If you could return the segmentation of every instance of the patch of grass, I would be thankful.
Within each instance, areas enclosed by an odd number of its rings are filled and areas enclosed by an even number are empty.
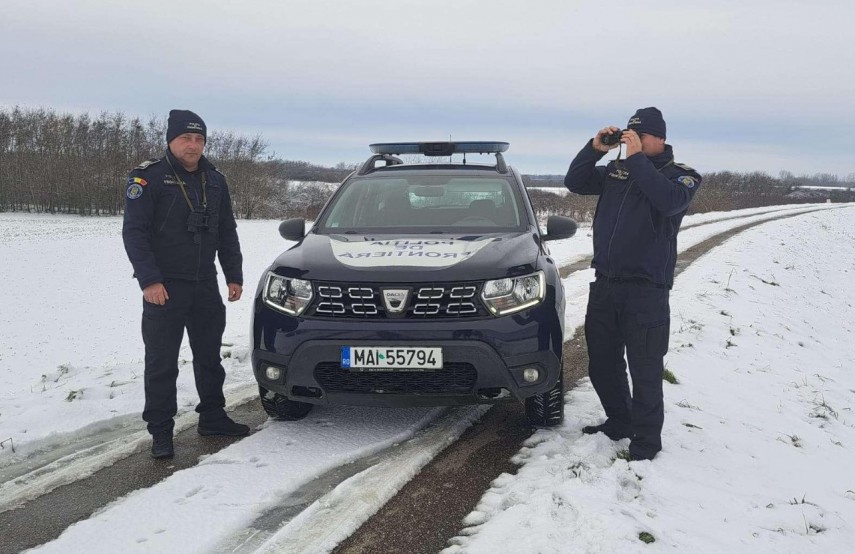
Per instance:
[[[79,389],[81,390],[70,390],[65,400],[68,402],[70,402],[76,399],[82,398],[83,394],[83,389]]]
[[[670,370],[666,369],[663,372],[663,380],[675,385],[680,383],[679,382],[675,375]]]
[[[772,286],[781,286],[776,281],[772,280],[768,280],[768,281],[760,277],[755,277],[765,284]]]
[[[616,454],[616,458],[614,459],[621,459],[627,461],[631,461],[631,457],[628,449],[622,449],[624,450],[619,450]]]
[[[576,478],[580,478],[582,474],[585,467],[582,462],[576,462],[569,467],[570,470]]]
[[[789,504],[794,505],[806,504],[807,505],[816,506],[816,504],[812,502],[806,500],[806,492],[801,499],[796,498],[798,497],[793,497],[793,499],[789,501]]]
[[[820,400],[814,400],[815,407],[813,411],[810,415],[812,417],[829,420],[829,415],[835,419],[838,419],[839,415],[837,411],[832,408],[826,401],[822,395]]]
[[[734,270],[732,269],[728,277],[725,289],[726,292],[736,292],[728,286],[731,280],[733,273]]]
[[[685,320],[682,324],[678,332],[693,331],[699,331],[703,329],[703,325],[697,321],[690,318],[687,322]]]
[[[647,532],[641,532],[638,536],[639,540],[645,543],[646,544],[650,544],[655,542],[655,537],[651,534]]]
[[[814,523],[810,523],[808,526],[808,533],[809,535],[812,530],[813,533],[818,534],[824,532],[826,529]]]

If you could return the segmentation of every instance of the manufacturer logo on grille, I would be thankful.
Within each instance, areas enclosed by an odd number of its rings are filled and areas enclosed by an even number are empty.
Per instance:
[[[389,313],[396,314],[401,313],[405,310],[410,291],[407,289],[383,289],[383,298],[386,309]]]

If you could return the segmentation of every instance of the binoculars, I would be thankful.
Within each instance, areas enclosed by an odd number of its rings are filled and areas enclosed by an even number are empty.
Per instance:
[[[619,144],[623,132],[627,131],[625,130],[621,131],[616,131],[611,134],[602,135],[601,140],[602,144],[605,145],[610,146],[615,144]]]

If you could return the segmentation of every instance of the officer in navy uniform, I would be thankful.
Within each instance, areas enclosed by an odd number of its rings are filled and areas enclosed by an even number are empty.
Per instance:
[[[629,453],[632,460],[651,460],[662,449],[661,434],[664,417],[663,390],[663,359],[668,349],[670,322],[669,291],[672,286],[677,252],[677,235],[684,215],[701,182],[701,176],[691,168],[675,162],[672,147],[665,144],[666,125],[660,111],[654,107],[638,109],[629,121],[625,132],[614,126],[602,128],[572,160],[564,185],[574,193],[599,196],[593,223],[595,281],[591,283],[585,325],[591,381],[600,399],[607,418],[603,424],[582,428],[585,434],[604,433],[613,440],[631,438]],[[622,144],[626,146],[625,160],[616,159],[604,166],[595,164],[610,150]],[[618,134],[620,142],[609,145],[603,142],[604,136]],[[632,382],[632,394],[627,380],[625,354]]]
[[[228,288],[228,301],[238,301],[242,294],[242,256],[226,178],[202,155],[206,142],[207,130],[202,118],[189,110],[170,110],[166,138],[168,147],[164,157],[144,162],[131,171],[126,191],[123,233],[124,246],[143,294],[142,334],[145,347],[145,403],[143,417],[153,438],[151,451],[154,458],[168,458],[174,456],[173,439],[174,417],[177,411],[176,392],[179,350],[186,327],[192,352],[195,381],[200,400],[196,408],[199,418],[197,430],[202,436],[215,435],[243,436],[249,433],[249,427],[235,422],[226,415],[223,388],[225,372],[221,364],[220,351],[225,324],[225,307],[219,292],[214,257],[218,255]]]

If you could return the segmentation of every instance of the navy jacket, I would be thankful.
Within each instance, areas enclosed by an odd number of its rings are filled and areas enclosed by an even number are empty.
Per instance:
[[[642,278],[659,285],[672,286],[677,253],[677,236],[682,219],[701,182],[701,176],[695,170],[674,162],[671,146],[667,144],[664,153],[649,158],[640,152],[624,160],[612,161],[606,166],[595,166],[605,153],[595,150],[592,139],[578,154],[571,164],[565,179],[565,185],[570,191],[580,194],[600,196],[593,221],[594,251],[592,266],[598,272],[612,278]]]
[[[242,257],[231,200],[225,177],[204,157],[200,160],[199,169],[191,174],[167,151],[166,156],[140,164],[130,173],[125,195],[125,210],[122,234],[125,248],[141,288],[169,279],[179,279],[197,281],[215,278],[217,273],[214,263],[215,255],[219,255],[219,260],[227,282],[242,284]],[[198,243],[194,238],[194,233],[188,230],[188,220],[190,209],[178,183],[178,178],[184,182],[188,197],[194,206],[201,206],[206,195],[209,215],[209,228],[200,232]],[[203,173],[205,178],[205,190],[203,195],[202,187]]]

